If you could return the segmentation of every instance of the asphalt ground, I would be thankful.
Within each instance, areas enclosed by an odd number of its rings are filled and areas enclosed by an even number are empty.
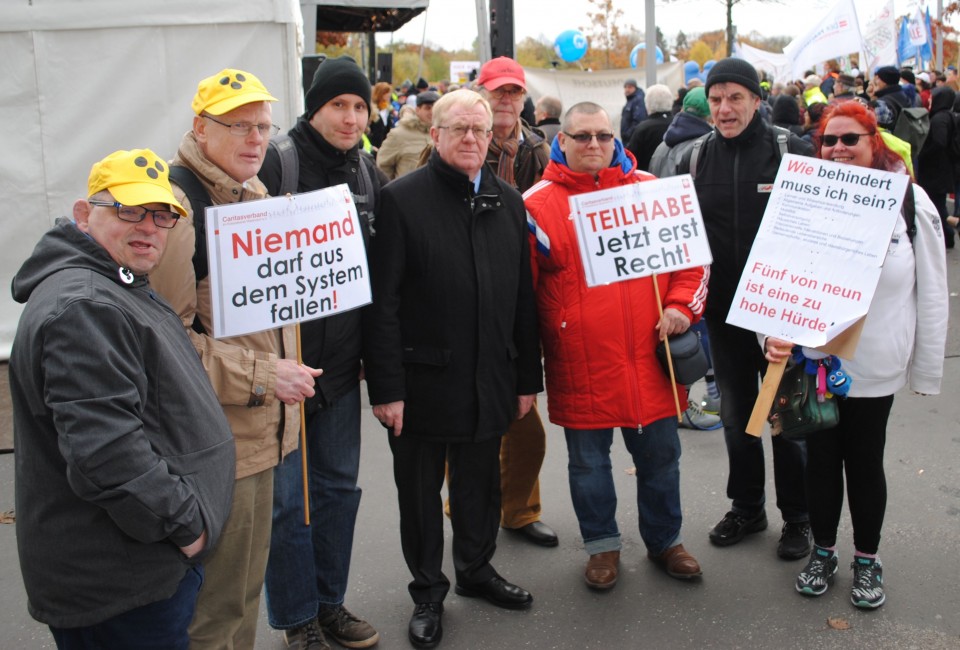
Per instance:
[[[547,423],[548,451],[541,475],[543,519],[559,533],[560,546],[550,549],[536,547],[505,531],[500,534],[494,566],[508,579],[532,591],[535,601],[530,611],[508,611],[450,593],[445,604],[443,649],[496,649],[649,648],[664,649],[739,648],[879,649],[960,649],[960,402],[954,392],[960,384],[960,337],[950,331],[942,395],[923,398],[902,390],[896,397],[888,431],[886,463],[889,497],[881,551],[888,601],[880,610],[864,612],[850,605],[852,537],[848,515],[844,513],[839,534],[840,569],[833,587],[821,598],[805,598],[794,592],[794,578],[805,563],[781,561],[775,553],[781,522],[774,503],[766,505],[771,528],[728,548],[712,547],[706,534],[729,507],[725,492],[727,465],[722,433],[681,430],[683,450],[681,465],[685,547],[697,557],[705,571],[702,580],[686,583],[671,579],[648,561],[636,527],[637,513],[630,458],[620,440],[615,440],[613,458],[623,544],[620,581],[611,592],[599,593],[588,590],[581,577],[586,560],[569,497],[562,430]],[[407,623],[413,608],[406,589],[409,577],[400,552],[396,495],[386,434],[367,406],[362,412],[363,449],[360,483],[364,491],[358,519],[347,607],[373,624],[381,633],[380,649],[408,648]],[[55,647],[47,629],[29,617],[16,554],[15,524],[0,524],[0,649]],[[13,454],[0,454],[0,513],[13,510]],[[0,373],[0,449],[11,434],[6,367]],[[960,253],[949,251],[951,323],[957,323]],[[269,628],[262,610],[256,650],[279,650],[285,647],[280,633]],[[768,495],[774,495],[768,443]],[[452,577],[448,530],[445,572]]]

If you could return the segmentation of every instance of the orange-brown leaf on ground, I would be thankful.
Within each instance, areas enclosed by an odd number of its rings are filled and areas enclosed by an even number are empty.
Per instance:
[[[11,510],[6,512],[0,513],[0,524],[11,524],[15,523],[15,512]]]
[[[844,618],[838,617],[828,617],[827,622],[828,626],[832,629],[839,630],[846,630],[850,629],[850,624],[848,620]]]

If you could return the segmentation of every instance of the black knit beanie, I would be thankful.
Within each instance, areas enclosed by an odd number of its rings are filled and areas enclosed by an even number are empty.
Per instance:
[[[353,94],[363,98],[369,109],[371,102],[371,85],[361,69],[353,59],[347,56],[336,58],[328,58],[321,63],[316,70],[312,83],[305,96],[306,115],[308,119],[331,99],[343,94]]]
[[[705,92],[709,95],[710,86],[717,83],[736,83],[742,85],[758,97],[762,96],[758,74],[752,64],[745,60],[731,57],[718,61],[709,71],[705,85]]]

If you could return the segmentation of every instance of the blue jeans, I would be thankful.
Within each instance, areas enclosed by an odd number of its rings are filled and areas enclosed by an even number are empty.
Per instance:
[[[335,402],[311,415],[307,421],[307,440],[311,525],[304,526],[301,450],[297,450],[287,456],[275,470],[274,480],[273,530],[265,581],[268,622],[275,630],[300,627],[316,617],[320,608],[343,604],[351,558],[355,523],[361,495],[357,482],[360,456],[360,385]]]
[[[729,463],[727,495],[732,501],[732,511],[743,516],[754,516],[765,508],[765,464],[762,438],[747,434],[745,430],[759,392],[759,378],[766,370],[767,364],[755,333],[727,324],[718,318],[709,318],[707,324],[712,346],[713,367],[722,397],[721,412]],[[804,522],[808,520],[805,492],[806,447],[802,441],[791,440],[780,435],[772,437],[774,477],[778,507],[785,522]]]
[[[94,625],[77,628],[49,628],[59,650],[99,650],[111,648],[130,648],[164,650],[187,650],[189,646],[188,626],[193,617],[196,600],[203,580],[203,569],[201,564],[188,568],[175,593],[169,598],[136,608]]]
[[[667,417],[644,426],[641,433],[635,428],[621,428],[623,438],[636,466],[639,531],[649,552],[656,555],[682,542],[680,533],[682,522],[679,473],[680,444],[676,417]],[[610,454],[614,429],[580,430],[564,428],[568,451],[568,473],[572,500],[587,553],[591,555],[621,549],[620,533],[616,521],[617,498],[612,474]]]

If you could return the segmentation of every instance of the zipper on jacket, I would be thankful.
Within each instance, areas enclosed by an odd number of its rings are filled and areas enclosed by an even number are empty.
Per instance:
[[[733,220],[733,226],[735,262],[739,266],[741,259],[740,249],[739,226],[739,162],[741,149],[738,145],[735,149],[735,154],[733,176],[734,203]],[[745,259],[743,264],[745,267]]]

